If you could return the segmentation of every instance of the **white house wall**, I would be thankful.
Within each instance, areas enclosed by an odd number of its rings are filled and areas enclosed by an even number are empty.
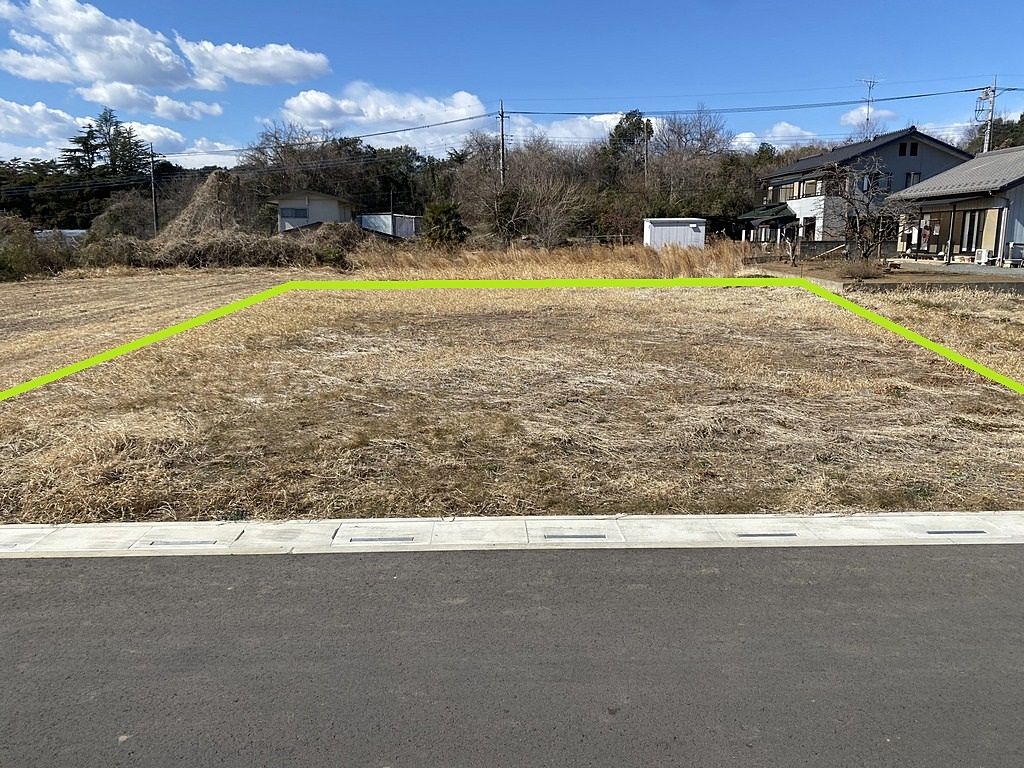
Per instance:
[[[815,219],[814,240],[821,240],[823,236],[824,226],[825,196],[820,196],[791,199],[786,203],[797,217],[799,223],[802,227],[804,219],[811,218]]]
[[[303,197],[279,198],[278,202],[279,210],[290,208],[307,208],[308,218],[279,217],[279,231],[297,228],[320,222],[346,222],[351,221],[351,212],[346,208],[341,206],[338,201],[329,199],[311,198]]]

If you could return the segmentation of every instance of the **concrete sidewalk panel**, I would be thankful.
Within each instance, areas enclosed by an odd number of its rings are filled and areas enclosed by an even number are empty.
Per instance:
[[[661,544],[668,546],[721,546],[725,541],[716,526],[716,522],[713,518],[649,517],[629,517],[618,520],[618,526],[627,544],[654,546]]]
[[[334,547],[361,547],[386,545],[391,546],[406,546],[427,545],[431,543],[435,520],[428,520],[396,519],[392,520],[358,521],[346,521],[339,526],[332,543]]]
[[[58,526],[26,525],[11,525],[9,526],[0,526],[0,553],[24,551],[36,546],[47,536],[58,530]]]
[[[529,543],[553,547],[585,547],[624,543],[625,539],[615,519],[594,517],[573,517],[569,518],[526,518],[526,529]]]
[[[204,547],[229,547],[244,533],[246,523],[237,522],[181,523],[167,522],[165,523],[155,523],[132,545],[132,549],[150,548],[155,549],[181,549],[187,551],[192,548]]]
[[[797,546],[806,544],[815,540],[816,536],[805,524],[805,518],[791,516],[777,517],[752,516],[748,519],[733,517],[714,520],[714,528],[728,545],[735,546]]]
[[[232,545],[233,550],[243,551],[249,548],[280,548],[288,550],[292,548],[330,550],[335,534],[341,525],[336,521],[284,521],[280,522],[262,522],[258,525],[248,525],[243,533]]]
[[[31,548],[35,551],[46,552],[76,552],[118,550],[126,550],[130,548],[144,536],[151,526],[147,524],[92,523],[62,527],[51,533]]]
[[[529,543],[525,519],[496,518],[491,520],[484,518],[459,519],[438,521],[433,528],[433,545],[468,546],[496,546],[500,545],[523,546]]]

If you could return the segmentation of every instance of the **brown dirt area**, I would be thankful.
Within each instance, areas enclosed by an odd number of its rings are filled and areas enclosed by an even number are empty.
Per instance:
[[[1021,508],[1020,464],[1024,451],[1022,398],[803,291],[784,289],[679,289],[290,294],[0,404],[0,520],[8,522],[436,515],[794,512]],[[0,381],[11,383],[131,337],[294,276],[268,271],[170,274],[0,286],[6,320],[0,332]],[[858,300],[1011,375],[1024,376],[1022,299],[964,293],[857,296]],[[85,313],[57,283],[80,291]]]

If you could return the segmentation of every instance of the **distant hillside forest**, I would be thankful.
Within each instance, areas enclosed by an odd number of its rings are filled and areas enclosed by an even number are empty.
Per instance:
[[[378,148],[328,131],[314,132],[286,123],[265,129],[232,170],[256,208],[259,202],[289,190],[308,189],[336,195],[348,202],[354,211],[422,214],[430,203],[456,203],[466,224],[478,235],[505,242],[524,237],[548,246],[569,240],[636,237],[646,216],[701,216],[709,219],[713,229],[728,231],[732,218],[762,203],[758,179],[778,167],[830,147],[807,145],[781,150],[765,142],[755,149],[738,149],[721,116],[702,110],[692,114],[650,120],[637,110],[626,113],[603,141],[558,143],[539,135],[509,144],[502,184],[500,140],[492,134],[474,133],[443,158],[425,156],[412,147]],[[0,162],[0,212],[21,217],[39,228],[93,229],[93,236],[123,234],[145,239],[154,236],[150,186],[150,148],[109,109],[105,109],[53,160],[15,158]],[[196,189],[216,167],[189,169],[157,157],[153,167],[161,229],[185,207]],[[1024,144],[1024,118],[1018,121],[996,120],[992,148]],[[269,233],[274,212],[268,207],[249,224],[255,233]],[[968,138],[969,150],[979,150],[983,131],[974,131]]]

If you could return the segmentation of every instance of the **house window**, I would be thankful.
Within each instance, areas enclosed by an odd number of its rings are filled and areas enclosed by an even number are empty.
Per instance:
[[[905,178],[905,187],[909,187],[920,182],[921,180],[921,176],[920,172],[907,172]]]
[[[816,180],[812,180],[804,182],[804,196],[807,197],[816,196],[818,193]]]
[[[918,156],[918,142],[911,142],[909,147],[910,151],[910,156]]]
[[[906,156],[907,154],[908,146],[906,142],[901,142],[899,145],[899,156]]]
[[[981,210],[970,210],[964,212],[961,236],[961,253],[973,253],[980,245],[983,239],[985,218],[985,211]]]
[[[308,219],[308,208],[280,208],[280,217],[288,219]]]

